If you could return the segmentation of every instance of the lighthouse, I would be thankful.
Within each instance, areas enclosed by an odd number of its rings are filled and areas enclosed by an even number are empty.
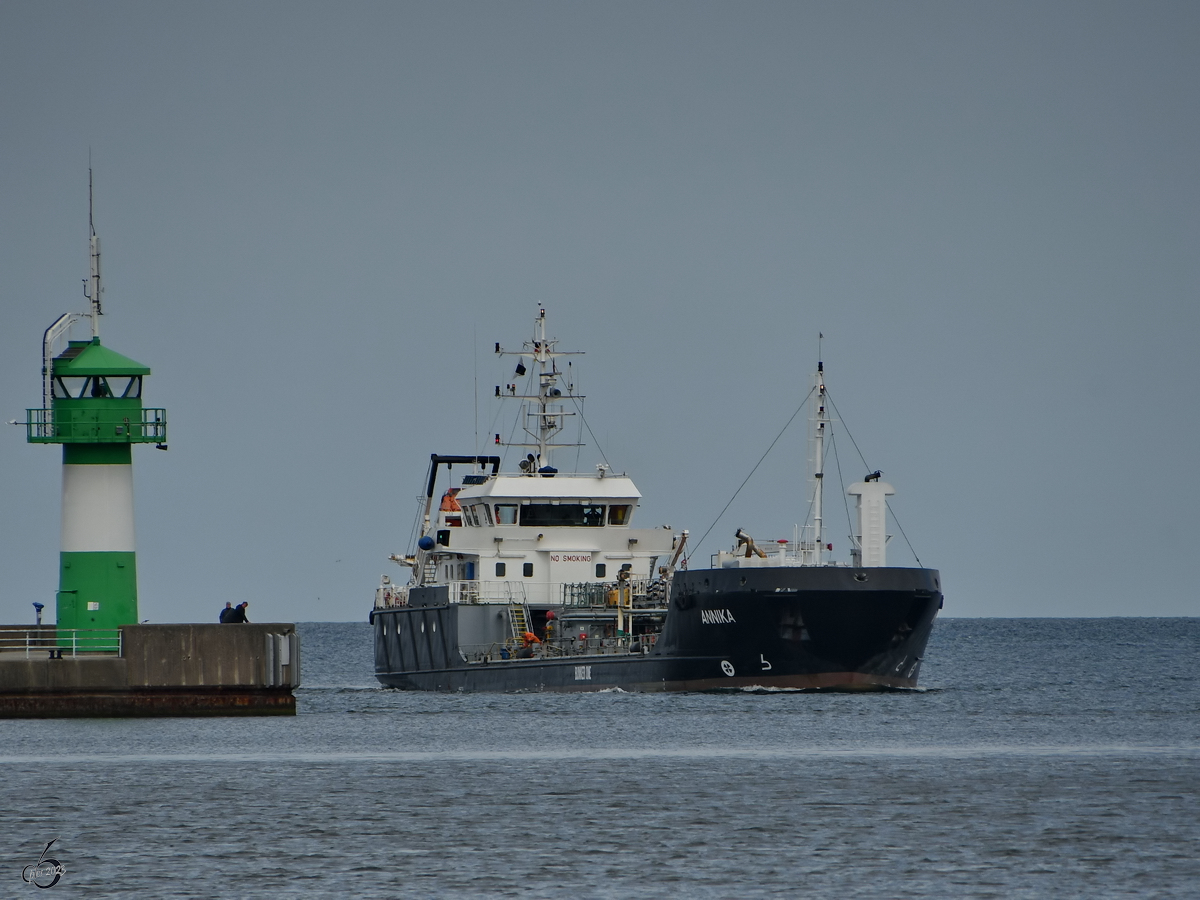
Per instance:
[[[91,177],[89,172],[90,277],[84,282],[90,312],[64,314],[47,329],[43,341],[43,408],[28,410],[27,439],[31,443],[62,444],[62,508],[59,588],[55,599],[58,629],[105,630],[138,623],[132,465],[133,445],[151,443],[166,450],[166,409],[143,407],[142,392],[150,368],[103,345],[98,332],[101,313],[100,245],[91,216]],[[72,325],[90,319],[91,339],[69,340]]]
[[[62,314],[45,332],[42,345],[42,408],[27,409],[27,441],[62,446],[61,549],[55,628],[42,628],[41,618],[33,629],[7,629],[4,657],[24,657],[0,660],[0,718],[238,715],[295,715],[294,689],[300,682],[300,640],[294,624],[246,622],[233,629],[219,623],[151,624],[139,622],[132,465],[133,445],[150,443],[166,450],[166,410],[143,406],[143,390],[150,368],[103,345],[99,332],[102,310],[100,243],[93,224],[89,171],[90,276],[84,281],[88,312]],[[71,328],[90,326],[90,336],[72,341]]]

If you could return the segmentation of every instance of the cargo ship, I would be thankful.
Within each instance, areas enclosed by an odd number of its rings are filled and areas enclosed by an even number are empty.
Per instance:
[[[376,679],[387,688],[441,691],[560,691],[883,690],[916,688],[927,639],[943,601],[938,570],[886,566],[886,497],[894,492],[875,472],[847,489],[857,499],[858,521],[849,563],[829,560],[821,519],[824,444],[829,426],[823,368],[819,362],[812,391],[814,442],[812,523],[763,550],[740,528],[729,550],[712,555],[708,569],[688,566],[688,531],[632,526],[641,495],[631,478],[601,463],[591,472],[563,473],[553,465],[556,452],[582,445],[560,441],[569,419],[583,414],[567,355],[547,334],[545,309],[539,309],[533,335],[518,351],[494,350],[517,358],[512,382],[495,388],[495,397],[520,403],[514,441],[493,437],[498,453],[519,450],[516,471],[502,471],[502,455],[431,455],[412,552],[390,558],[408,571],[405,580],[383,575],[371,611]],[[466,473],[438,493],[439,475],[456,471]]]

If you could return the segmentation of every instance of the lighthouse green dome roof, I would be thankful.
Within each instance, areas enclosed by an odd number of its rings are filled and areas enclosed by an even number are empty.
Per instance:
[[[101,345],[99,337],[95,337],[90,341],[70,341],[67,349],[53,360],[53,371],[56,376],[84,376],[149,375],[151,371],[149,367]]]

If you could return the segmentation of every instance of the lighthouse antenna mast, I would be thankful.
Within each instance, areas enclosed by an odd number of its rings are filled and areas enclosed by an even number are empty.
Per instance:
[[[89,313],[63,313],[45,332],[43,338],[43,408],[46,412],[44,422],[38,426],[39,435],[44,437],[53,434],[53,390],[52,367],[56,344],[65,337],[69,337],[70,328],[82,319],[90,318],[92,337],[99,337],[99,317],[101,313],[100,242],[94,226],[93,209],[93,172],[89,165],[89,259],[90,277],[84,280],[84,295],[90,302]]]
[[[99,336],[99,318],[102,314],[101,297],[100,250],[100,241],[94,226],[93,211],[93,177],[92,170],[89,166],[89,252],[90,272],[89,277],[85,282],[85,296],[90,300],[90,312],[92,335],[93,339]]]

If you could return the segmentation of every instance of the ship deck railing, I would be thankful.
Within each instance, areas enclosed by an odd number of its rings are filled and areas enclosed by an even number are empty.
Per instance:
[[[763,558],[758,556],[753,551],[747,556],[747,547],[743,544],[732,545],[729,550],[723,550],[710,556],[710,568],[717,569],[729,565],[757,567],[792,566],[815,565],[816,554],[815,525],[806,525],[796,529],[792,539],[784,539],[755,542],[755,548],[767,555]]]
[[[579,640],[555,639],[532,645],[530,656],[517,656],[525,648],[518,642],[510,640],[479,647],[461,649],[463,659],[470,664],[500,664],[538,659],[577,658],[601,656],[626,656],[639,653],[649,653],[657,641],[659,634],[641,634]]]
[[[576,607],[617,607],[620,603],[625,609],[655,607],[663,605],[669,592],[669,584],[662,579],[632,578],[624,582],[598,582],[564,583],[562,587],[562,606],[567,608]]]
[[[560,617],[564,622],[585,622],[592,621],[615,622],[619,619],[617,606],[585,607],[581,606],[563,610]],[[620,610],[624,617],[631,620],[662,619],[668,614],[668,607],[664,606],[638,606],[631,608],[626,607]]]
[[[407,586],[388,585],[378,588],[376,592],[375,609],[401,608],[408,606],[408,590]]]
[[[524,583],[507,581],[503,582],[461,580],[438,583],[429,583],[426,587],[437,587],[444,586],[448,588],[448,602],[452,604],[478,604],[523,605],[527,602]],[[409,590],[416,585],[389,585],[377,589],[375,609],[401,608],[409,605]]]
[[[615,581],[568,583],[561,584],[561,607],[591,608],[616,607],[619,593],[627,608],[643,609],[664,606],[669,592],[669,583],[661,579],[632,578],[624,582]],[[448,590],[448,602],[452,604],[480,604],[527,605],[526,583],[519,581],[456,580],[428,586],[446,586]],[[375,608],[381,609],[405,607],[409,605],[408,594],[411,586],[387,585],[377,589]]]
[[[110,656],[121,656],[123,648],[122,633],[119,628],[107,629],[66,629],[55,626],[0,626],[0,658],[31,658],[48,653],[51,658],[64,658]]]
[[[527,601],[524,582],[504,581],[500,582],[460,580],[448,582],[450,603],[525,605]]]

